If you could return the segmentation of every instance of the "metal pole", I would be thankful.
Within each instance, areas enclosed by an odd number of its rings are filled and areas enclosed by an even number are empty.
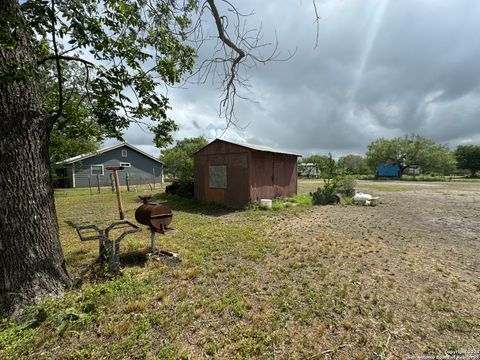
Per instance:
[[[100,185],[99,174],[96,174],[97,186],[98,193],[100,194]]]
[[[156,239],[156,235],[155,231],[151,229],[151,252],[154,253],[156,249],[155,241]]]
[[[125,219],[125,215],[124,211],[123,206],[120,189],[119,182],[118,170],[113,170],[113,174],[115,187],[117,198],[118,207],[119,211],[120,219],[123,220]]]
[[[92,191],[91,180],[91,176],[88,176],[88,181],[89,185],[90,195],[92,195]]]

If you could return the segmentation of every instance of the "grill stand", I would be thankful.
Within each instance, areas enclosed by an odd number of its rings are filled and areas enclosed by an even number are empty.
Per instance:
[[[149,227],[151,235],[151,246],[150,244],[151,255],[160,257],[158,259],[165,259],[174,262],[181,262],[181,260],[178,256],[178,254],[164,250],[158,250],[156,246],[156,237],[157,233],[165,235],[170,232],[175,231],[174,228],[167,227],[162,225],[162,229],[156,229]]]
[[[141,228],[126,220],[118,221],[113,223],[104,230],[100,229],[95,225],[89,225],[77,227],[76,229],[81,241],[86,241],[99,240],[99,256],[98,260],[102,265],[107,259],[109,264],[109,272],[116,275],[121,274],[120,265],[120,243],[123,238],[130,234],[141,231]],[[129,228],[129,230],[125,230],[122,234],[115,239],[111,240],[109,237],[111,231],[121,229],[123,228]],[[97,234],[88,236],[93,232]]]

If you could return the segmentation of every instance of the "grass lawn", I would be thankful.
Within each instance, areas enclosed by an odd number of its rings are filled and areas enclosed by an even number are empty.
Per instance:
[[[175,265],[147,257],[150,234],[146,228],[122,241],[121,258],[123,276],[108,278],[102,269],[87,267],[96,259],[98,248],[97,242],[80,242],[73,226],[94,223],[103,227],[118,218],[115,195],[105,189],[103,194],[90,195],[88,190],[59,191],[55,194],[62,243],[68,266],[76,285],[62,297],[28,309],[21,318],[14,320],[3,319],[0,324],[0,358],[69,359],[186,359],[209,358],[230,359],[263,358],[267,359],[388,358],[396,353],[390,352],[394,343],[409,343],[411,350],[435,353],[472,344],[479,327],[479,321],[453,309],[455,298],[443,293],[430,294],[423,300],[411,298],[412,304],[395,303],[397,289],[392,271],[370,276],[361,261],[388,248],[380,244],[382,236],[361,235],[361,241],[342,242],[335,238],[335,227],[325,223],[323,230],[312,230],[305,221],[314,221],[317,226],[326,212],[353,207],[329,207],[312,209],[308,195],[298,195],[287,207],[276,203],[271,211],[253,209],[235,211],[168,196],[159,192],[153,200],[167,202],[174,211],[173,225],[177,232],[156,239],[158,247],[178,253],[183,262]],[[123,192],[127,219],[134,220],[134,211],[142,203],[134,192]],[[422,320],[432,308],[442,314],[432,322]],[[316,186],[304,183],[299,185],[302,193]],[[398,351],[405,355],[408,347],[398,345]],[[381,188],[385,191],[397,192],[404,189]]]
[[[41,358],[157,358],[200,357],[217,353],[235,354],[239,357],[264,354],[266,347],[272,347],[275,328],[279,326],[278,321],[269,321],[276,313],[258,312],[256,297],[262,294],[261,280],[253,266],[259,263],[273,249],[274,241],[265,239],[261,233],[264,228],[277,221],[277,211],[250,210],[241,212],[233,212],[220,207],[203,205],[159,194],[156,200],[165,201],[173,208],[175,233],[157,237],[157,246],[179,253],[182,263],[174,265],[147,258],[150,234],[144,226],[142,232],[129,236],[122,241],[121,258],[124,275],[111,280],[96,271],[85,271],[98,255],[98,242],[80,242],[73,226],[92,223],[104,227],[118,218],[115,195],[105,189],[102,194],[90,195],[88,190],[57,191],[56,202],[63,248],[69,269],[77,285],[62,298],[51,300],[41,306],[32,307],[22,318],[15,321],[3,320],[0,329],[0,358],[5,359],[22,357]],[[134,219],[134,211],[141,203],[136,193],[123,192],[127,219]],[[39,313],[46,313],[46,320],[40,323],[36,322]],[[301,211],[301,206],[289,209],[293,214]]]

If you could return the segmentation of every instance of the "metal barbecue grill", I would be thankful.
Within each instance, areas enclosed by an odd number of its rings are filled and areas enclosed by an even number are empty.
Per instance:
[[[164,234],[172,229],[167,226],[172,223],[173,214],[170,208],[165,205],[159,204],[154,204],[149,202],[152,196],[148,195],[140,195],[139,198],[143,200],[143,204],[136,210],[135,214],[135,218],[138,223],[148,226],[151,230],[155,232]]]
[[[136,210],[135,215],[136,221],[149,227],[151,232],[151,249],[152,253],[156,251],[155,241],[156,233],[165,234],[175,229],[169,227],[173,218],[173,214],[170,208],[167,205],[150,203],[151,195],[139,195],[139,197],[144,203]],[[163,255],[169,255],[172,254],[162,250]]]

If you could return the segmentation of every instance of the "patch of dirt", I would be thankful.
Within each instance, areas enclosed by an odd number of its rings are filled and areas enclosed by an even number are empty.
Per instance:
[[[278,254],[289,253],[292,262],[299,261],[300,254],[316,254],[328,272],[324,280],[348,286],[347,309],[337,321],[348,321],[351,331],[334,327],[329,335],[319,335],[318,342],[326,347],[336,349],[328,354],[334,358],[354,355],[362,357],[362,348],[375,358],[441,353],[451,349],[465,349],[477,346],[480,327],[480,264],[478,255],[480,251],[480,184],[460,183],[390,183],[379,186],[377,182],[359,182],[358,190],[380,197],[380,203],[377,207],[355,206],[330,206],[316,207],[296,217],[285,216],[278,225],[266,230],[268,236],[278,239],[277,250],[262,266],[281,261]],[[291,332],[292,341],[301,341],[301,337],[308,335],[300,327]],[[277,281],[264,272],[263,279],[268,283]],[[301,278],[307,276],[300,270],[290,276]],[[315,188],[314,182],[302,182],[303,190],[311,184]],[[399,191],[395,186],[403,187]]]

